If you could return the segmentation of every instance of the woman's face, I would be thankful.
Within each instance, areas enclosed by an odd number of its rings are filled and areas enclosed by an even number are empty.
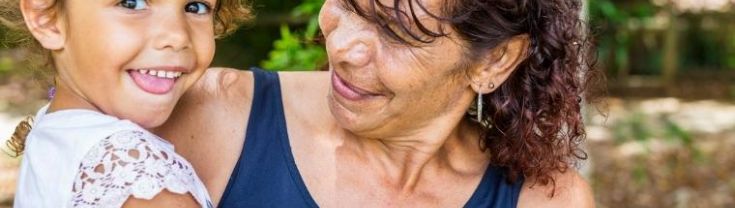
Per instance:
[[[465,50],[460,40],[451,35],[452,31],[446,25],[443,32],[448,32],[451,36],[438,38],[432,43],[413,46],[401,43],[383,33],[379,26],[366,20],[350,10],[339,0],[326,0],[320,14],[320,27],[324,32],[332,77],[332,84],[329,100],[330,109],[340,125],[358,135],[376,138],[396,136],[396,132],[409,134],[440,120],[435,118],[450,116],[455,117],[463,115],[475,95],[470,87],[466,74],[468,66],[463,66]],[[440,23],[423,11],[414,3],[414,11],[423,24],[433,31],[439,31]],[[432,13],[441,15],[440,8],[443,0],[424,0],[420,2]],[[356,0],[364,8],[369,8],[369,0]],[[393,5],[393,0],[380,0],[384,5]]]

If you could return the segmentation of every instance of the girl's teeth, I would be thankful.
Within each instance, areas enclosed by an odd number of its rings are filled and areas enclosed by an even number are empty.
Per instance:
[[[147,74],[152,76],[156,76],[160,78],[166,78],[171,79],[180,77],[183,73],[182,72],[166,71],[149,70],[145,69],[141,69],[137,71],[142,74]]]

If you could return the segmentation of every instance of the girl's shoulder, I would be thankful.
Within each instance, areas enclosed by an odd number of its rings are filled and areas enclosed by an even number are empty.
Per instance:
[[[203,205],[209,200],[206,191],[187,161],[175,153],[172,145],[132,122],[89,110],[65,110],[47,113],[43,107],[39,112],[34,126],[27,139],[25,155],[21,169],[19,188],[18,205],[38,203],[48,205],[73,204],[77,207],[96,207],[113,203],[124,203],[130,197],[150,199],[164,189],[172,193],[191,193],[197,200],[201,199]],[[40,197],[44,200],[35,202]]]
[[[163,191],[167,191],[176,194],[190,194],[204,207],[211,204],[210,200],[201,182],[189,162],[175,152],[171,144],[147,131],[141,128],[120,131],[108,136],[95,145],[82,159],[73,184],[72,193],[71,207],[90,207],[105,206],[120,207],[130,198],[150,200]]]
[[[67,201],[71,207],[94,207],[103,206],[120,207],[129,198],[150,199],[165,190],[175,194],[190,194],[205,207],[209,200],[208,195],[189,162],[175,152],[173,145],[136,124],[130,121],[89,110],[62,110],[46,114],[45,107],[37,114],[37,122],[29,136],[29,156],[35,158],[36,164],[43,163],[47,166],[57,167],[64,177],[60,179],[71,186],[71,200]],[[58,161],[60,164],[48,164],[43,161]],[[58,178],[53,176],[45,176],[44,178]],[[63,160],[53,159],[63,157]]]
[[[52,156],[46,148],[51,148],[55,150],[51,152],[65,152],[77,159],[85,154],[90,148],[104,139],[118,132],[129,130],[140,130],[144,129],[129,121],[121,119],[98,112],[90,110],[76,109],[63,110],[47,113],[48,106],[41,108],[36,115],[34,124],[28,138],[28,149],[27,154],[36,154]]]

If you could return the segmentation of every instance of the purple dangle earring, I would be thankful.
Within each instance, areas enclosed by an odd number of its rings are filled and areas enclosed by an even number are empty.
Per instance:
[[[54,97],[56,93],[56,88],[54,87],[52,87],[48,90],[47,95],[48,100],[52,100]]]
[[[50,101],[54,98],[56,93],[57,79],[55,76],[53,79],[53,84],[49,89],[47,93],[47,99]]]

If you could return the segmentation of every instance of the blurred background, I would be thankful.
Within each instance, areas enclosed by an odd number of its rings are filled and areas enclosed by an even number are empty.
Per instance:
[[[587,0],[583,17],[589,21],[598,56],[597,66],[607,73],[608,94],[600,105],[585,107],[588,136],[586,146],[590,158],[583,162],[580,169],[593,187],[598,207],[735,207],[735,106],[735,0]],[[318,34],[317,14],[323,0],[288,1],[282,0],[255,0],[253,4],[258,18],[231,36],[219,41],[214,65],[245,69],[253,65],[273,70],[292,70],[317,69],[325,63],[326,54],[321,46],[313,43]],[[0,46],[0,142],[4,143],[20,120],[31,114],[46,102],[47,83],[34,74],[28,59],[28,52],[10,41],[1,41]],[[12,158],[4,144],[0,147],[0,207],[11,207],[20,159]],[[5,40],[12,34],[0,27],[0,36]]]

